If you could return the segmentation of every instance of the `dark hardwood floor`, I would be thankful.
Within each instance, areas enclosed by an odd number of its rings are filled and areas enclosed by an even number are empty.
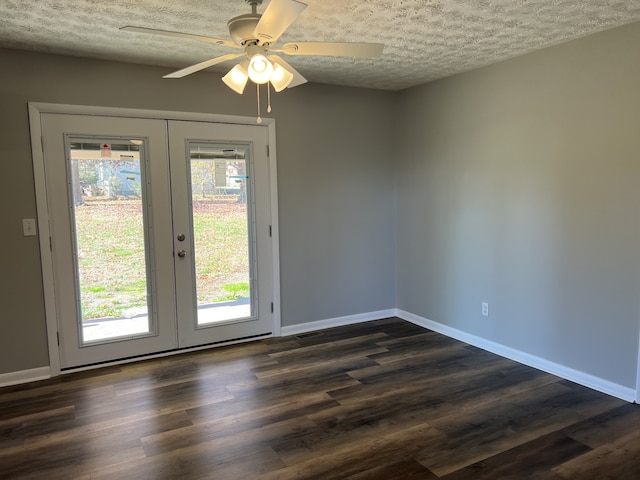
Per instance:
[[[0,389],[0,479],[28,478],[57,479],[358,479],[640,479],[640,407],[585,388],[394,318],[293,337],[278,338],[62,376],[51,380]]]

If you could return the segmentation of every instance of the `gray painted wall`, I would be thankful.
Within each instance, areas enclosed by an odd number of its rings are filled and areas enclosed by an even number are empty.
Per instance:
[[[398,164],[398,248],[397,305],[400,309],[551,361],[635,389],[639,332],[640,294],[640,78],[640,24],[632,24],[403,92],[401,99],[404,153]],[[481,317],[482,301],[490,303],[490,317]]]
[[[395,220],[392,144],[392,129],[397,93],[309,84],[274,96],[272,118],[276,118],[279,202],[282,309],[282,324],[290,325],[395,307],[395,233],[391,227]],[[36,237],[23,237],[21,219],[36,217],[35,195],[30,147],[27,101],[255,116],[255,94],[249,91],[243,97],[229,91],[216,74],[203,73],[178,80],[161,79],[167,69],[0,49],[0,159],[2,166],[0,177],[0,202],[2,269],[0,276],[0,373],[24,370],[48,365],[43,295],[38,244]]]

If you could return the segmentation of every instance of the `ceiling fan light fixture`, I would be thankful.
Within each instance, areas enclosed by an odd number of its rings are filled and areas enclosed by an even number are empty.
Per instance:
[[[293,88],[308,81],[280,55],[275,54],[376,58],[382,56],[384,45],[377,43],[347,42],[298,42],[278,44],[280,37],[308,6],[303,0],[270,0],[262,15],[257,13],[257,8],[264,0],[243,0],[251,6],[251,13],[231,18],[227,24],[231,41],[213,37],[135,26],[126,26],[121,29],[137,33],[149,33],[202,41],[237,49],[242,52],[218,56],[167,74],[162,78],[181,78],[217,65],[243,57],[244,61],[232,68],[221,78],[227,86],[239,94],[243,94],[249,80],[256,84],[258,111],[258,124],[262,121],[260,115],[260,85],[267,85],[268,112],[270,112],[271,84],[276,92],[280,92],[286,88]]]
[[[239,64],[234,67],[223,77],[222,76],[222,81],[230,88],[239,94],[243,94],[244,90],[249,78],[249,75],[246,66],[246,61]]]
[[[273,62],[274,68],[270,81],[273,86],[275,91],[279,92],[288,87],[291,83],[294,77],[294,75],[285,68],[276,62]]]
[[[251,57],[248,68],[248,76],[255,84],[265,84],[270,80],[274,70],[273,64],[262,54],[256,54]]]

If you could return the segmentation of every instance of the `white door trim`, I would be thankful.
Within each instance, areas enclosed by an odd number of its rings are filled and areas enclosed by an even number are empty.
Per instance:
[[[635,399],[635,403],[640,404],[640,331],[639,333],[639,337],[637,345],[636,354],[637,352],[637,363],[636,382]],[[640,316],[639,314],[639,318],[640,320]]]
[[[57,308],[53,286],[54,282],[53,260],[50,244],[50,222],[46,189],[44,156],[42,142],[41,113],[106,116],[171,120],[179,120],[248,125],[256,125],[255,118],[214,114],[105,107],[87,106],[31,102],[28,104],[36,198],[36,204],[44,295],[45,312],[51,377],[61,374],[60,355],[57,336],[58,328]],[[280,291],[278,206],[275,119],[263,118],[262,125],[268,128],[269,154],[269,175],[271,200],[273,296],[274,300],[273,318],[273,336],[281,336],[280,303]]]

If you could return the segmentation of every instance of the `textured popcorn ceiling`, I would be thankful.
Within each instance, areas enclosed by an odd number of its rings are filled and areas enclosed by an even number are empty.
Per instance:
[[[289,62],[312,82],[397,90],[479,67],[609,28],[640,20],[640,0],[304,0],[310,5],[282,37],[280,41],[350,41],[381,42],[386,45],[381,59],[360,59],[325,57],[286,57]],[[0,47],[4,47],[165,66],[168,72],[217,56],[236,51],[220,46],[191,40],[122,32],[119,27],[132,25],[228,38],[226,23],[229,18],[250,12],[250,7],[242,0],[0,0]],[[215,71],[226,72],[234,63],[215,66]],[[258,11],[262,12],[267,4],[266,0]]]

